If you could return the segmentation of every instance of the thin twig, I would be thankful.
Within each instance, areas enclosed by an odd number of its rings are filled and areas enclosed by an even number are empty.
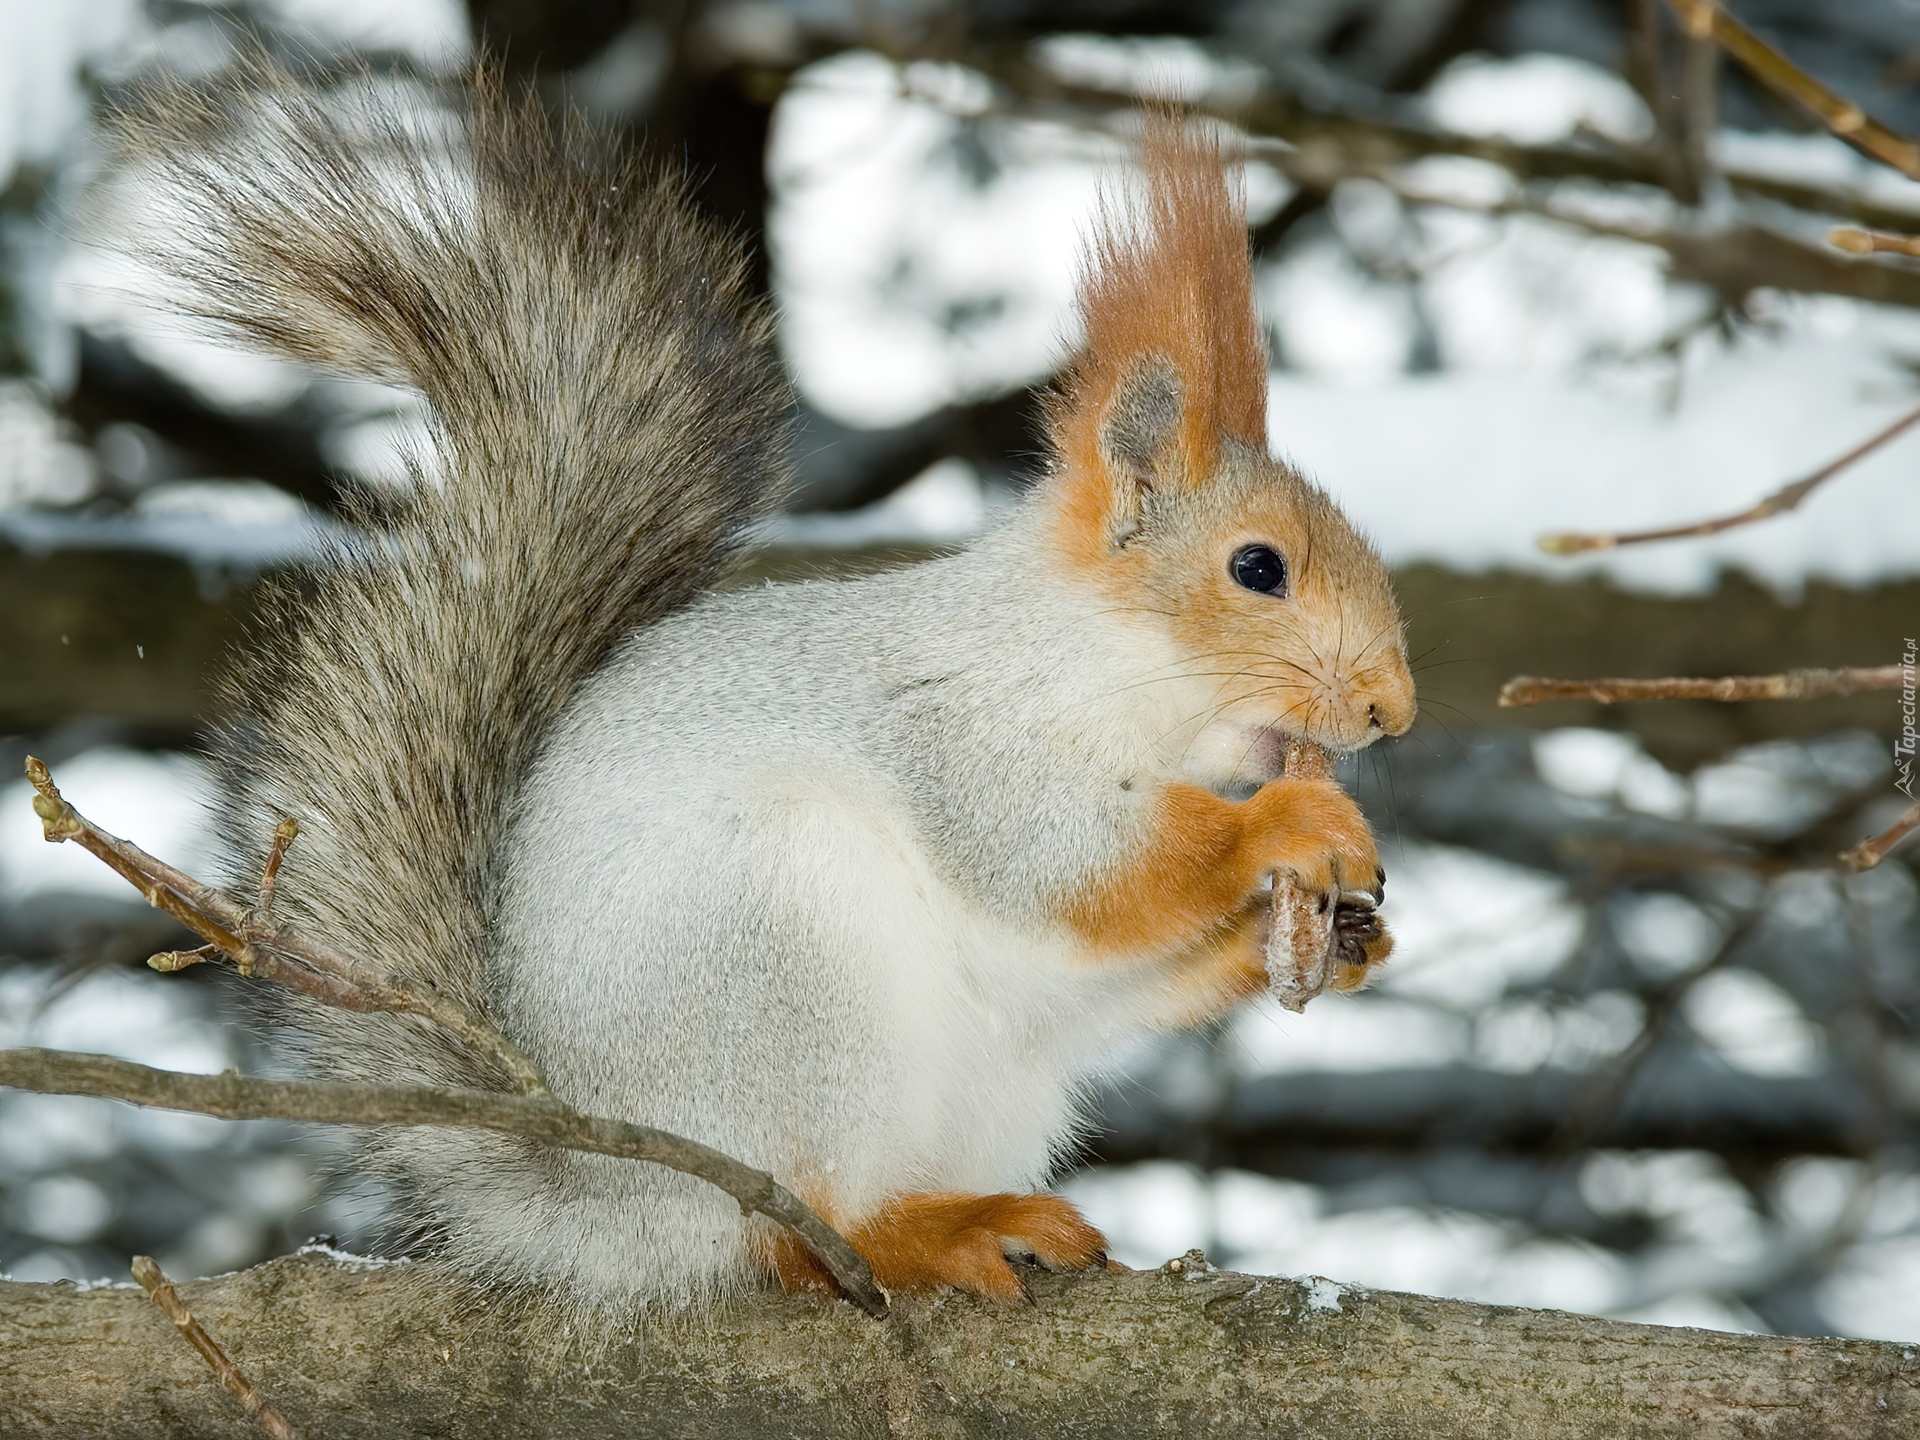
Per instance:
[[[1843,227],[1828,231],[1828,241],[1839,249],[1856,254],[1893,253],[1920,258],[1920,237],[1859,228]]]
[[[230,1070],[217,1075],[181,1074],[104,1056],[33,1048],[0,1050],[0,1085],[37,1093],[83,1095],[236,1120],[264,1119],[345,1125],[425,1125],[490,1130],[561,1148],[663,1165],[713,1184],[734,1198],[745,1213],[759,1213],[793,1231],[854,1301],[879,1319],[889,1307],[865,1260],[812,1210],[770,1175],[698,1142],[651,1127],[579,1113],[555,1099],[451,1087],[371,1085],[328,1081],[285,1081],[242,1076]]]
[[[1588,700],[1603,704],[1649,700],[1704,700],[1730,702],[1765,700],[1799,700],[1901,689],[1905,682],[1903,666],[1892,666],[1839,669],[1800,669],[1773,675],[1709,678],[1677,678],[1569,680],[1521,676],[1506,682],[1497,701],[1503,709],[1563,700]]]
[[[1875,867],[1909,834],[1920,828],[1920,803],[1916,803],[1905,812],[1885,831],[1842,853],[1839,858],[1843,864],[1856,871],[1864,871]]]
[[[224,1387],[238,1400],[247,1415],[260,1429],[279,1440],[299,1440],[300,1434],[241,1372],[180,1299],[170,1280],[151,1257],[137,1256],[132,1259],[131,1273],[157,1306],[165,1312],[186,1339],[204,1357]]]
[[[1559,143],[1534,145],[1392,121],[1381,116],[1319,105],[1271,84],[1250,95],[1196,100],[1189,111],[1213,116],[1255,137],[1292,146],[1310,183],[1323,189],[1348,176],[1376,176],[1432,155],[1461,155],[1499,166],[1521,181],[1576,180],[1675,188],[1676,168],[1672,155],[1657,149]],[[1152,93],[1124,84],[1069,83],[1035,62],[1025,49],[980,45],[926,49],[909,58],[956,62],[985,74],[1005,88],[996,113],[1094,126],[1133,110]],[[1851,219],[1870,226],[1897,227],[1916,217],[1912,207],[1886,203],[1862,191],[1796,183],[1762,171],[1727,167],[1719,176],[1736,196],[1769,200],[1813,214]],[[939,104],[939,95],[922,92],[922,97]]]
[[[877,1317],[886,1315],[887,1303],[864,1259],[813,1211],[766,1174],[696,1142],[646,1127],[585,1116],[554,1099],[533,1064],[499,1031],[458,1004],[425,988],[408,989],[364,963],[271,919],[271,905],[278,868],[299,830],[290,820],[280,824],[263,873],[257,905],[251,912],[130,843],[96,827],[63,798],[43,762],[29,756],[26,772],[37,793],[33,803],[49,842],[76,841],[136,886],[150,903],[181,920],[251,977],[280,981],[330,1005],[361,1012],[395,1011],[429,1018],[499,1064],[519,1083],[520,1096],[476,1090],[386,1087],[181,1076],[84,1056],[65,1059],[104,1063],[110,1071],[62,1070],[56,1062],[50,1074],[94,1075],[107,1089],[63,1090],[236,1118],[278,1118],[354,1124],[461,1124],[523,1134],[550,1144],[659,1163],[709,1181],[733,1196],[747,1210],[757,1211],[794,1231],[855,1301]],[[148,963],[159,970],[180,969],[206,958],[202,950],[154,956]],[[248,1110],[246,1097],[205,1086],[209,1081],[248,1088],[278,1109]],[[12,1051],[4,1055],[59,1057],[61,1052]],[[45,1088],[11,1080],[0,1069],[0,1084]],[[186,1096],[188,1103],[143,1097]]]
[[[290,818],[284,818],[279,823],[267,858],[263,866],[253,920],[255,924],[270,922],[274,895],[278,874],[291,843],[300,834],[297,822]]]
[[[425,985],[403,983],[321,940],[275,922],[269,912],[278,862],[296,832],[283,824],[276,834],[269,872],[263,873],[259,903],[252,911],[89,821],[64,799],[43,762],[29,756],[25,770],[36,791],[33,804],[48,842],[76,841],[136,887],[149,903],[178,919],[248,976],[283,983],[322,1003],[362,1013],[393,1012],[417,1015],[439,1025],[495,1064],[526,1095],[545,1095],[546,1085],[533,1063],[497,1028],[465,1006]],[[169,952],[155,969],[177,969],[198,961],[197,952]]]
[[[1920,146],[1869,117],[1862,108],[1820,82],[1731,16],[1714,0],[1667,0],[1689,35],[1707,34],[1760,81],[1780,95],[1809,109],[1838,137],[1911,178],[1920,178]]]
[[[1795,509],[1815,488],[1920,422],[1920,407],[1916,407],[1821,469],[1766,496],[1754,506],[1740,512],[1682,526],[1616,534],[1559,533],[1542,536],[1537,542],[1539,548],[1551,554],[1567,555],[1664,540],[1707,536],[1752,523]]]
[[[211,945],[205,945],[189,951],[171,951],[156,953],[148,958],[147,965],[158,973],[174,973],[192,966],[212,961],[220,957],[221,952]]]

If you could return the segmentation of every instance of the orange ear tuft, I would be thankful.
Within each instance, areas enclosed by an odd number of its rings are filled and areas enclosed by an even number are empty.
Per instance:
[[[1052,401],[1050,418],[1053,441],[1069,472],[1081,478],[1106,477],[1115,467],[1139,470],[1140,450],[1177,437],[1178,448],[1159,462],[1177,464],[1187,483],[1202,481],[1214,470],[1221,436],[1265,448],[1267,356],[1257,319],[1242,206],[1228,180],[1217,142],[1165,110],[1148,114],[1144,137],[1145,192],[1136,203],[1107,208],[1099,235],[1089,244],[1078,302],[1085,338]]]

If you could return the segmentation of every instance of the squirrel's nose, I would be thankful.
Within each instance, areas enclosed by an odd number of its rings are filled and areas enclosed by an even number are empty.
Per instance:
[[[1367,713],[1370,730],[1376,734],[1392,736],[1402,735],[1410,729],[1413,717],[1411,704],[1397,704],[1397,697],[1390,697],[1384,706],[1378,702],[1369,703]]]

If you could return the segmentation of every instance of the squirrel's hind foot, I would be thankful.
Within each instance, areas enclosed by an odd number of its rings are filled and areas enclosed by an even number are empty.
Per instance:
[[[843,1233],[869,1263],[878,1282],[890,1292],[922,1292],[951,1287],[1010,1302],[1030,1298],[1008,1256],[1030,1259],[1052,1270],[1106,1268],[1106,1240],[1067,1199],[1052,1194],[926,1192],[898,1197]],[[830,1277],[792,1237],[784,1234],[772,1246],[768,1264],[789,1292],[834,1290]]]

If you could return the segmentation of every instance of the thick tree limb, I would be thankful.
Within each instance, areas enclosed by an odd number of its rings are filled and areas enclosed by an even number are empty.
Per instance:
[[[1569,680],[1522,676],[1509,680],[1501,690],[1498,703],[1502,708],[1524,706],[1562,700],[1585,700],[1605,704],[1633,701],[1682,699],[1739,702],[1761,700],[1801,700],[1829,696],[1845,696],[1900,689],[1905,682],[1903,666],[1890,666],[1835,669],[1800,669],[1773,675],[1732,677]]]
[[[152,1301],[170,1318],[184,1339],[204,1358],[223,1386],[231,1393],[254,1424],[277,1440],[299,1440],[299,1433],[246,1377],[180,1299],[173,1284],[150,1256],[135,1256],[130,1271]]]
[[[1920,1355],[1898,1344],[1751,1336],[1655,1327],[1215,1271],[1191,1260],[1157,1272],[1032,1278],[1033,1306],[1001,1306],[962,1296],[901,1304],[892,1325],[872,1327],[845,1307],[769,1293],[650,1327],[642,1339],[570,1333],[537,1307],[494,1304],[451,1288],[424,1265],[365,1266],[311,1253],[181,1289],[293,1418],[327,1436],[602,1437],[1031,1436],[1370,1437],[1374,1440],[1587,1440],[1601,1436],[1763,1440],[1895,1440],[1920,1428]],[[184,1347],[156,1354],[143,1338],[138,1290],[0,1283],[0,1407],[10,1440],[251,1434]]]
[[[84,1095],[235,1120],[264,1119],[350,1125],[432,1125],[493,1130],[557,1147],[663,1165],[706,1181],[733,1197],[745,1211],[759,1213],[794,1231],[855,1302],[877,1318],[887,1315],[887,1303],[864,1259],[808,1207],[770,1175],[708,1146],[652,1127],[579,1113],[553,1099],[447,1087],[365,1085],[327,1081],[287,1081],[241,1076],[231,1071],[208,1077],[162,1070],[104,1056],[31,1048],[0,1050],[0,1085],[38,1093]]]
[[[1672,539],[1701,537],[1736,528],[1793,510],[1818,486],[1920,423],[1920,407],[1916,407],[1840,456],[1805,477],[1781,487],[1747,509],[1732,514],[1680,526],[1632,532],[1595,534],[1561,533],[1542,536],[1536,544],[1547,553],[1567,555]]]

